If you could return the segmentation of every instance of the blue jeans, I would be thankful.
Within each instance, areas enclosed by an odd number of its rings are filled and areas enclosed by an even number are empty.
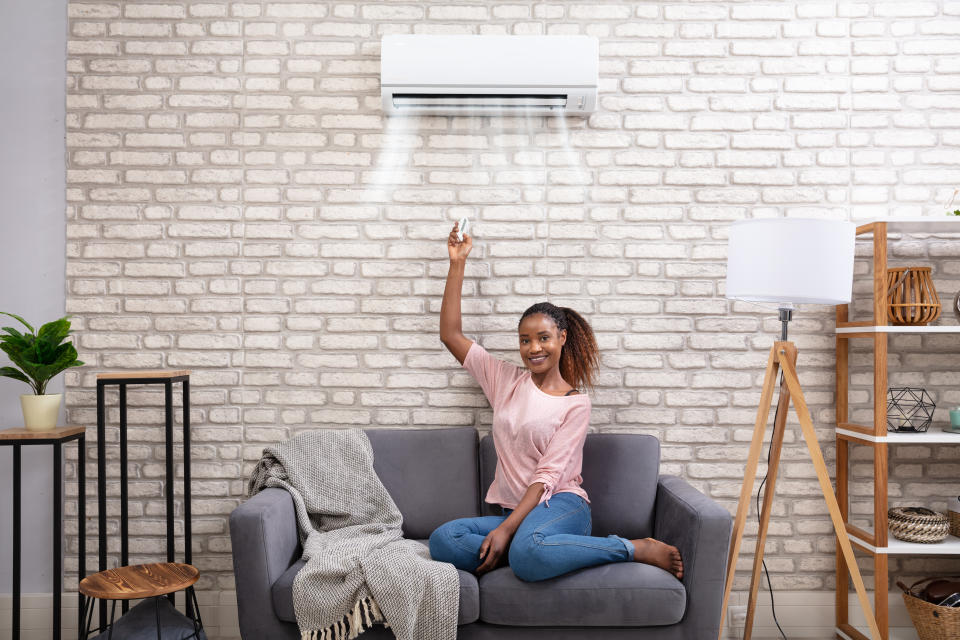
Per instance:
[[[562,492],[551,496],[549,506],[541,502],[524,519],[511,541],[508,558],[510,567],[518,579],[530,582],[545,580],[582,568],[615,562],[633,561],[634,547],[630,540],[614,535],[603,537],[590,537],[592,524],[589,504],[577,494]],[[434,560],[450,563],[463,571],[474,572],[480,565],[479,550],[486,536],[506,519],[513,510],[503,509],[504,515],[457,519],[441,525],[430,536],[430,553]]]

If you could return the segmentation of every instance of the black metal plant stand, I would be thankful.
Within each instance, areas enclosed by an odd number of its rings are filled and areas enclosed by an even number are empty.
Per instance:
[[[129,371],[97,374],[97,429],[99,560],[99,571],[105,571],[107,563],[105,426],[106,419],[105,396],[106,386],[119,386],[120,438],[120,503],[121,566],[127,566],[129,562],[128,520],[127,385],[163,385],[165,397],[165,452],[166,540],[167,562],[175,562],[174,498],[173,385],[180,382],[182,386],[182,402],[184,486],[184,562],[192,565],[190,438],[189,370]],[[100,630],[107,628],[107,607],[105,599],[100,601]],[[194,618],[194,600],[188,597],[186,601],[187,617]],[[128,612],[129,604],[125,599],[122,604],[122,613]],[[168,597],[175,606],[175,593],[169,593]],[[80,579],[85,577],[81,568]]]
[[[20,634],[21,526],[21,446],[52,445],[53,451],[53,602],[53,640],[61,639],[62,552],[63,519],[62,470],[62,444],[76,440],[78,449],[77,473],[78,477],[78,504],[79,570],[82,575],[85,571],[84,549],[85,545],[85,427],[66,426],[47,431],[31,431],[24,429],[7,429],[0,432],[0,446],[13,446],[13,549],[12,640],[19,640]],[[79,600],[79,610],[83,609],[83,595]],[[78,616],[78,626],[82,624],[82,612]]]

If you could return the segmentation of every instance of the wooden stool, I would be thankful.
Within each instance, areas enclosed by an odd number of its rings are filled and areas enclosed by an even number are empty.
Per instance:
[[[165,453],[166,541],[166,562],[175,563],[175,477],[173,414],[173,385],[181,382],[182,396],[183,451],[183,496],[184,548],[183,561],[188,565],[192,563],[191,472],[190,408],[189,393],[189,370],[148,370],[97,373],[97,476],[99,555],[99,571],[107,570],[107,500],[106,493],[107,475],[105,394],[108,386],[117,386],[119,393],[120,528],[120,566],[129,566],[128,503],[127,404],[127,387],[131,385],[163,385],[165,424],[164,435]],[[107,614],[106,601],[101,601],[99,627],[102,631],[106,626]],[[193,603],[188,597],[186,613],[191,619]],[[129,605],[125,599],[122,604],[122,614],[127,612]],[[175,604],[171,594],[171,603]]]
[[[161,629],[159,605],[159,597],[182,590],[186,590],[188,602],[192,602],[196,617],[191,616],[194,628],[193,638],[200,638],[199,634],[203,627],[193,586],[198,580],[199,572],[193,565],[178,563],[154,563],[150,564],[135,565],[106,570],[86,577],[79,583],[79,591],[86,597],[82,614],[85,623],[80,636],[80,640],[86,640],[89,634],[96,599],[112,601],[108,638],[112,638],[116,601],[123,600],[154,598],[157,615],[157,638],[161,640]]]

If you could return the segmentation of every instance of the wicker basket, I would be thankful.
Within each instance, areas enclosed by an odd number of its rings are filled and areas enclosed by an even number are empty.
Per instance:
[[[908,588],[901,581],[897,581],[897,585],[904,591],[903,595],[905,604],[920,640],[955,640],[960,637],[960,607],[950,607],[940,606],[927,602],[916,595],[918,586],[940,578],[926,578],[915,583]]]
[[[894,325],[922,326],[934,321],[941,315],[941,304],[933,284],[930,267],[907,267],[903,268],[892,268],[887,270],[888,314],[890,322]]]
[[[951,510],[949,513],[950,535],[960,538],[960,514],[956,511]]]
[[[935,543],[942,542],[948,535],[950,526],[947,516],[923,507],[896,507],[888,510],[888,521],[891,534],[896,538],[907,542],[920,543]]]

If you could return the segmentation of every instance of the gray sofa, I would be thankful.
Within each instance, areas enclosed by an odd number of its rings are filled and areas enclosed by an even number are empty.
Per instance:
[[[595,537],[614,533],[629,538],[654,537],[679,547],[685,564],[682,582],[656,567],[635,563],[616,563],[575,571],[544,582],[520,582],[507,566],[478,578],[460,570],[460,601],[458,639],[602,639],[711,640],[717,637],[731,522],[730,513],[676,476],[658,476],[659,442],[652,436],[633,434],[589,434],[584,447],[583,486],[590,496]],[[403,515],[404,536],[426,543],[431,532],[439,525],[455,518],[500,514],[500,508],[481,502],[495,470],[496,454],[489,435],[479,442],[475,428],[415,430],[367,429],[374,453],[375,469]],[[302,564],[292,500],[284,489],[266,489],[234,510],[230,518],[240,629],[244,640],[299,640],[292,600],[292,580]],[[360,636],[366,640],[395,638],[389,630],[379,625]]]

